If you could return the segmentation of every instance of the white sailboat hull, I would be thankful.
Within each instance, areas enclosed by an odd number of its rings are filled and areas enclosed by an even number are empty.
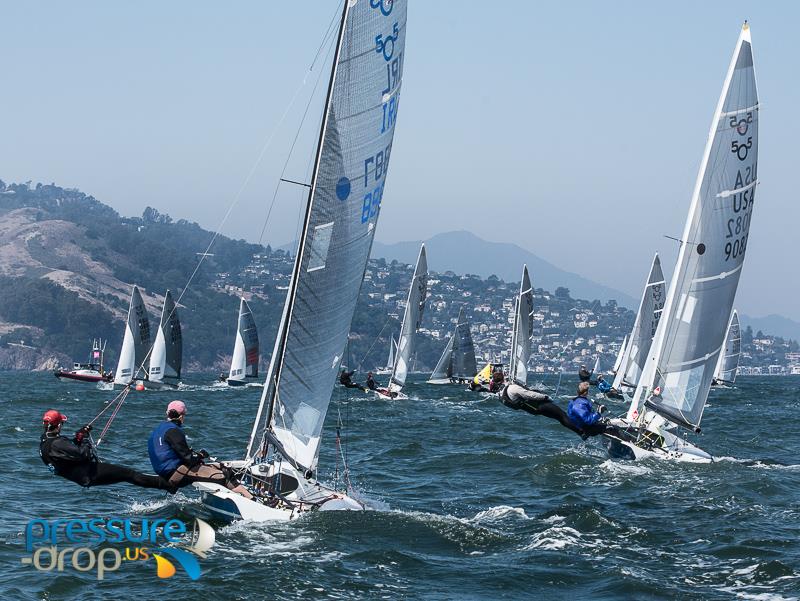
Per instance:
[[[448,378],[444,378],[446,379],[440,379],[430,380],[426,381],[426,384],[441,385],[454,383]]]
[[[623,419],[617,419],[610,422],[623,430],[626,436],[620,437],[604,434],[603,437],[606,443],[608,452],[611,458],[633,460],[658,459],[689,463],[710,463],[714,461],[713,457],[698,447],[662,428],[655,428],[651,430],[631,423]]]

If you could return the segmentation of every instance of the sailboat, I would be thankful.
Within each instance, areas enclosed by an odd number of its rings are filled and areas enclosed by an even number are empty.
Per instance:
[[[386,388],[379,388],[375,390],[376,397],[383,399],[407,399],[408,397],[401,392],[407,377],[417,331],[422,319],[427,293],[427,281],[428,277],[425,247],[423,243],[421,247],[410,286],[399,337],[395,361],[389,383]]]
[[[243,483],[254,495],[253,501],[214,483],[195,483],[205,507],[222,519],[290,520],[314,510],[364,510],[364,503],[317,480],[318,459],[324,422],[367,264],[384,193],[388,162],[397,117],[406,31],[406,0],[375,2],[344,0],[319,138],[299,244],[265,384],[243,460],[225,462],[240,475]]]
[[[114,384],[126,386],[131,384],[139,374],[139,369],[146,369],[144,365],[150,345],[150,331],[149,320],[143,300],[138,287],[134,285],[132,291],[122,347],[120,352],[118,365],[115,373]]]
[[[144,385],[148,388],[177,387],[181,375],[182,359],[182,335],[181,326],[176,305],[168,289],[165,295],[159,327],[150,357],[148,375]]]
[[[654,457],[691,462],[711,462],[712,456],[677,434],[677,427],[699,434],[701,420],[720,353],[724,352],[727,322],[719,319],[720,314],[730,315],[745,255],[757,179],[759,105],[754,71],[750,29],[746,22],[740,33],[714,115],[700,170],[694,189],[676,266],[660,321],[627,415],[611,422],[619,428],[619,436],[606,434],[610,456],[631,459]]]
[[[713,386],[728,386],[733,385],[736,377],[741,349],[741,342],[740,327],[737,310],[734,310],[731,315],[727,331],[724,352],[720,353],[719,358],[712,383]]]
[[[624,388],[635,389],[643,369],[663,310],[665,298],[665,281],[659,257],[656,252],[651,266],[631,333],[626,339],[627,344],[623,344],[624,348],[619,367],[615,368],[615,375],[612,386],[612,390],[622,394]]]
[[[375,373],[378,375],[391,375],[395,361],[395,352],[397,347],[397,343],[392,335],[390,342],[389,353],[387,362],[385,366],[377,369]]]
[[[236,336],[230,369],[226,381],[229,386],[242,386],[247,383],[246,378],[258,378],[259,350],[259,342],[257,328],[250,308],[245,299],[241,297],[238,319]]]
[[[470,326],[464,315],[464,308],[461,306],[457,319],[456,326],[452,335],[449,339],[444,351],[427,383],[432,384],[446,384],[469,381],[474,377],[477,371],[477,367],[473,342],[471,337]]]
[[[96,383],[99,382],[110,382],[114,379],[112,374],[104,372],[103,367],[103,359],[105,351],[106,342],[101,339],[94,339],[92,343],[92,348],[88,364],[84,363],[74,362],[72,369],[68,369],[60,367],[53,372],[56,377],[79,381]]]
[[[622,342],[615,360],[614,365],[611,372],[615,375],[620,369],[622,364],[623,358],[625,354],[627,345],[628,337],[629,336],[625,335]]]
[[[530,358],[531,346],[531,338],[533,331],[533,293],[530,279],[526,265],[524,265],[519,294],[515,302],[516,308],[513,325],[509,372],[508,377],[511,382],[524,386],[527,384],[528,368],[528,362]]]

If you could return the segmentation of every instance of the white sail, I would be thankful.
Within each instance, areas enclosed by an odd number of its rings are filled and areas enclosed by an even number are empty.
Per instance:
[[[626,350],[627,342],[627,334],[624,338],[617,355],[612,371],[616,374],[619,372],[623,359]]]
[[[114,384],[128,385],[137,377],[143,377],[146,371],[138,372],[146,369],[145,362],[147,352],[150,346],[150,338],[149,321],[144,303],[138,288],[134,284],[131,296],[124,337],[117,368],[115,372]]]
[[[293,271],[263,393],[247,449],[247,458],[257,461],[273,449],[294,465],[314,470],[317,463],[322,428],[363,279],[385,191],[385,184],[400,96],[406,28],[406,1],[372,2],[347,0],[344,4],[303,225]]]
[[[414,340],[422,319],[427,293],[427,283],[428,275],[425,248],[424,243],[421,247],[409,290],[397,346],[397,351],[388,389],[398,392],[405,384],[408,372],[410,359],[413,353]]]
[[[228,378],[228,382],[244,382],[247,377],[254,378],[258,376],[259,349],[259,340],[256,325],[251,310],[245,299],[241,298],[234,349]]]
[[[741,344],[740,325],[737,312],[735,309],[731,315],[727,332],[724,350],[720,355],[715,372],[714,379],[718,382],[731,384],[735,382],[741,350]]]
[[[182,333],[176,305],[169,290],[167,290],[165,297],[159,326],[149,361],[149,372],[148,379],[152,382],[163,382],[164,378],[175,380],[180,378],[182,363]]]
[[[397,344],[393,336],[390,339],[390,346],[388,360],[386,364],[387,368],[393,366],[395,361],[395,351]]]
[[[524,264],[519,294],[515,301],[515,311],[512,335],[511,355],[509,370],[510,379],[519,384],[526,385],[528,372],[527,371],[528,361],[530,357],[531,345],[533,305],[533,292],[526,264]]]
[[[591,374],[596,378],[597,375],[599,375],[600,371],[599,372],[600,364],[600,358],[599,353],[596,357],[596,359],[592,369]]]
[[[692,430],[698,430],[720,352],[723,350],[727,324],[718,315],[730,315],[744,260],[757,180],[759,104],[754,69],[749,25],[745,24],[738,39],[713,119],[701,166],[695,186],[677,263],[659,326],[629,413],[644,422],[652,412],[671,422]],[[648,411],[637,411],[644,405]]]
[[[666,295],[665,280],[657,252],[654,257],[644,289],[632,331],[627,339],[629,343],[625,349],[620,366],[616,371],[613,387],[618,390],[622,386],[635,387],[641,375],[662,313]]]
[[[452,358],[455,336],[450,336],[444,350],[431,375],[428,381],[430,383],[449,383],[452,375]]]

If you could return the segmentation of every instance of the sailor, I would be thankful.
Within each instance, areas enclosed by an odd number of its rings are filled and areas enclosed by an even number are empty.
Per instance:
[[[352,377],[356,370],[348,371],[344,368],[340,375],[339,380],[340,384],[348,388],[357,388],[361,390],[362,386],[352,381]]]
[[[599,392],[603,393],[607,393],[612,390],[612,384],[605,380],[603,375],[599,373],[597,380],[597,385]]]
[[[491,380],[489,384],[489,392],[495,393],[499,393],[504,383],[505,378],[503,372],[498,369],[493,372]]]
[[[567,415],[571,421],[577,428],[581,430],[581,435],[584,440],[589,437],[603,434],[610,430],[615,432],[616,428],[607,424],[605,419],[600,415],[606,411],[606,406],[600,405],[596,411],[592,402],[588,397],[589,389],[589,382],[581,382],[578,386],[577,392],[578,396],[571,400],[568,405]]]
[[[370,390],[374,391],[379,387],[374,379],[373,374],[372,372],[368,372],[366,383],[366,387]]]
[[[541,415],[556,420],[563,426],[580,435],[584,433],[573,424],[561,408],[546,394],[525,387],[512,381],[502,389],[500,396],[504,405],[516,410],[522,410],[534,415]]]
[[[148,452],[153,469],[162,477],[168,480],[171,485],[183,487],[195,482],[209,482],[219,484],[249,499],[253,496],[229,471],[218,464],[205,464],[204,460],[210,458],[206,450],[195,451],[189,447],[182,428],[186,414],[186,406],[181,400],[174,400],[167,406],[167,420],[159,424],[152,432],[148,441]]]
[[[40,443],[40,456],[45,464],[53,467],[55,475],[65,478],[85,487],[114,484],[124,482],[146,488],[162,489],[174,494],[178,487],[170,484],[167,480],[157,475],[144,474],[124,466],[99,461],[89,435],[92,428],[88,425],[82,427],[75,434],[74,438],[60,435],[63,423],[67,421],[67,416],[56,410],[49,410],[43,414],[43,432]]]
[[[588,382],[590,379],[592,374],[588,370],[584,364],[580,368],[578,375],[579,375],[579,380],[582,382]]]

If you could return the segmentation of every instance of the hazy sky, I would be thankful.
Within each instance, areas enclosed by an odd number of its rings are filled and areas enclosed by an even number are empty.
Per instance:
[[[511,240],[560,266],[638,296],[654,250],[661,250],[666,270],[671,271],[678,245],[662,235],[680,236],[713,112],[742,20],[750,19],[762,111],[758,199],[736,305],[747,314],[760,315],[775,312],[800,320],[795,241],[800,212],[790,174],[798,170],[800,83],[799,2],[565,2],[559,3],[410,0],[402,104],[377,239],[387,242],[423,238],[442,231],[466,228],[489,240]],[[147,204],[214,230],[238,194],[238,207],[222,231],[256,242],[279,174],[319,73],[324,75],[285,177],[306,179],[328,67],[320,62],[307,72],[340,0],[293,2],[0,2],[2,89],[0,93],[0,177],[6,181],[39,181],[80,188],[126,215],[139,215]],[[303,188],[283,185],[264,240],[278,245],[294,238]]]

